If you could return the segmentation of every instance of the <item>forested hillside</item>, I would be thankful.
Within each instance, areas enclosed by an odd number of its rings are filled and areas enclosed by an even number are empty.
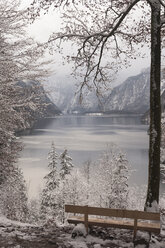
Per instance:
[[[25,121],[25,126],[18,126],[18,131],[20,131],[28,128],[32,128],[35,122],[39,119],[47,117],[51,117],[60,114],[61,112],[57,106],[50,100],[45,91],[41,83],[40,83],[36,81],[20,81],[18,82],[17,82],[15,87],[16,87],[19,93],[20,98],[25,99],[29,99],[29,104],[24,105],[20,106],[20,105],[14,107],[14,108]]]

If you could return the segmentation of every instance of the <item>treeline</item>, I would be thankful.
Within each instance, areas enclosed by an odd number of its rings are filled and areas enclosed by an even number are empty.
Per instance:
[[[26,84],[30,81],[38,81],[48,74],[46,67],[47,62],[41,63],[41,58],[44,54],[43,46],[38,46],[33,40],[26,35],[26,30],[28,23],[28,15],[26,11],[20,10],[19,1],[4,1],[0,0],[0,211],[8,217],[14,219],[24,220],[28,212],[27,203],[27,196],[25,182],[21,171],[17,165],[17,160],[22,147],[20,142],[14,132],[19,129],[23,129],[27,128],[31,117],[31,112],[40,113],[42,109],[39,99],[41,96],[38,94],[40,90],[36,90],[37,85],[35,83],[29,88],[22,87],[19,82],[23,82],[26,78]]]

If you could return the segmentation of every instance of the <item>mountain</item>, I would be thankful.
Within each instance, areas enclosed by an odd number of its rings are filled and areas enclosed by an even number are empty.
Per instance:
[[[114,88],[111,93],[106,100],[105,104],[104,111],[118,111],[122,112],[122,111],[126,112],[135,113],[144,113],[149,107],[149,102],[150,84],[149,82],[150,78],[149,69],[146,69],[139,74],[135,76],[130,77],[120,85]]]
[[[54,82],[55,80],[48,86],[49,85],[45,85],[45,90],[49,92],[49,95],[52,101],[56,103],[56,104],[63,113],[71,114],[74,113],[84,113],[89,112],[98,111],[99,107],[98,104],[98,100],[94,93],[88,92],[89,93],[85,96],[82,104],[80,104],[79,100],[79,96],[75,94],[76,90],[76,86],[71,82],[63,83],[62,82],[58,83]]]
[[[37,120],[46,117],[51,117],[60,114],[61,112],[57,106],[50,100],[45,91],[41,83],[34,81],[18,81],[16,84],[18,95],[18,99],[21,99],[21,105],[20,103],[14,107],[14,108],[19,115],[21,120],[21,117],[23,121],[21,126],[21,124],[18,125],[18,131],[23,130],[29,128],[31,128]]]
[[[120,85],[112,89],[108,96],[104,99],[104,103],[101,107],[96,96],[91,92],[84,96],[83,104],[80,104],[79,101],[78,96],[75,96],[76,87],[72,83],[64,84],[59,84],[54,86],[54,92],[52,91],[50,92],[51,98],[64,113],[75,113],[98,112],[117,112],[124,113],[122,112],[137,113],[144,113],[149,107],[149,94],[150,90],[149,77],[150,79],[149,69],[145,69],[139,74],[135,76],[130,77]]]

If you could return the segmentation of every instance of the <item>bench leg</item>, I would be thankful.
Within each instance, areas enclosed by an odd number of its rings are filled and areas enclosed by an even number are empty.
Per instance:
[[[136,238],[137,228],[137,219],[134,219],[134,227],[133,238],[133,242]]]
[[[85,206],[85,211],[86,209],[84,216],[84,222],[86,230],[87,235],[88,233],[88,206]]]
[[[85,221],[84,222],[87,234],[88,234],[88,215],[86,213],[85,215],[84,218],[85,216]]]

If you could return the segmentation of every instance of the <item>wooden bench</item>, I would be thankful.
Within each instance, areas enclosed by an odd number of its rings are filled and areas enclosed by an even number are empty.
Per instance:
[[[134,234],[134,238],[135,240],[137,230],[158,233],[160,233],[160,213],[139,211],[135,210],[115,209],[102,208],[85,206],[69,205],[65,205],[65,212],[70,213],[72,213],[75,215],[67,219],[68,223],[76,224],[81,223],[85,225],[87,233],[88,233],[88,227],[93,225],[94,226],[112,227],[116,228],[125,229],[129,229],[133,230]],[[104,216],[105,217],[112,217],[110,218],[100,218]],[[91,218],[91,215],[94,215],[94,217],[95,218]],[[79,216],[76,216],[75,214],[79,214]],[[99,216],[99,218],[96,218],[95,216]],[[80,216],[80,214],[82,215],[84,216]]]

